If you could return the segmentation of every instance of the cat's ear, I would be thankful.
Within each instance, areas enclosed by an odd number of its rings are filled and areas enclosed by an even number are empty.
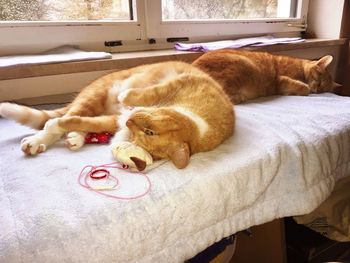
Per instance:
[[[344,86],[333,81],[332,82],[332,89],[330,90],[337,92],[338,92],[341,87],[342,87]]]
[[[179,144],[170,146],[167,152],[169,159],[173,162],[176,167],[180,169],[184,168],[188,165],[190,158],[190,151],[189,147],[187,143],[181,143]]]
[[[332,61],[333,59],[333,57],[331,55],[327,55],[321,58],[317,61],[317,65],[324,69],[328,67]]]

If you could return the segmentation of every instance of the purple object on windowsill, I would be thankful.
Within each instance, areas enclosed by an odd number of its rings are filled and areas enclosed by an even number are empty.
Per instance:
[[[219,49],[230,48],[234,49],[249,46],[262,46],[279,44],[292,43],[302,42],[306,40],[299,37],[285,38],[276,38],[272,36],[263,36],[261,37],[243,38],[235,40],[228,40],[211,42],[201,43],[181,43],[179,42],[175,44],[175,49],[182,51],[199,51],[206,52]]]

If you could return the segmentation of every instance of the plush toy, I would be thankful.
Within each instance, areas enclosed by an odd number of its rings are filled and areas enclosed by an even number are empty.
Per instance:
[[[121,142],[112,146],[112,153],[114,157],[117,161],[127,165],[131,168],[135,168],[139,171],[143,171],[147,166],[152,164],[153,162],[152,156],[145,150],[142,148],[133,144],[133,143],[125,141],[126,142]]]
[[[113,134],[106,132],[104,133],[87,133],[85,137],[85,144],[108,144],[110,140],[110,139],[113,135]]]

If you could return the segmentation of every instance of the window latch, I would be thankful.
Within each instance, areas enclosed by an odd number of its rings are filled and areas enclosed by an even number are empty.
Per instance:
[[[110,47],[121,46],[123,45],[121,40],[116,40],[112,41],[105,41],[104,44],[106,47]]]
[[[165,39],[168,40],[166,41],[171,43],[173,42],[176,42],[189,41],[189,38],[187,37],[172,37],[170,38]]]

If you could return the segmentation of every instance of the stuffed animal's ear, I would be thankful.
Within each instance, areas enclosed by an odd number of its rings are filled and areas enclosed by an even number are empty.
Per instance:
[[[184,168],[188,165],[190,158],[190,151],[189,147],[187,143],[183,143],[169,147],[168,151],[168,155],[169,159],[173,162],[176,167],[180,169]]]
[[[327,55],[321,58],[317,61],[317,65],[324,69],[328,67],[332,61],[333,59],[333,57],[331,55]]]
[[[147,166],[146,162],[136,157],[130,157],[130,161],[131,160],[133,161],[135,165],[138,170],[139,171],[143,171],[146,167]]]

